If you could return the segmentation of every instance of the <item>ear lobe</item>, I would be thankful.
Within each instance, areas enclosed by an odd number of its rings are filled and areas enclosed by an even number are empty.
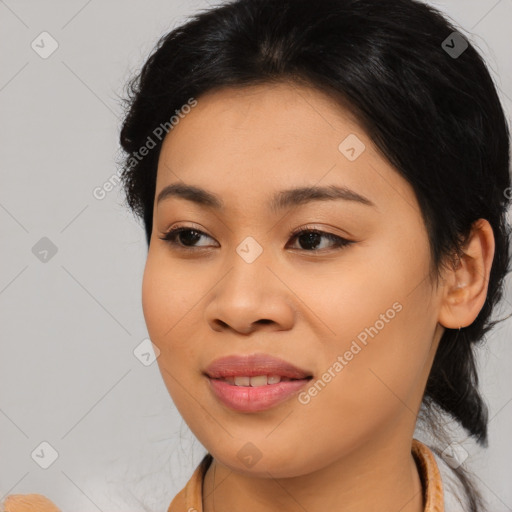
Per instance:
[[[442,301],[438,322],[446,328],[456,329],[470,325],[476,319],[486,300],[490,273],[494,256],[495,244],[492,228],[487,220],[479,219],[474,222],[468,239],[457,262],[452,269],[446,271]]]

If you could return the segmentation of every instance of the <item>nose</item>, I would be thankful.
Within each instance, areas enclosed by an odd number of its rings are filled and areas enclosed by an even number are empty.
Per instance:
[[[232,266],[225,276],[215,287],[205,310],[205,317],[211,328],[216,331],[231,330],[239,334],[248,335],[255,331],[277,331],[290,329],[293,325],[295,315],[294,313],[293,294],[280,277],[278,269],[270,267],[268,259],[261,256],[250,264],[245,261],[236,254]]]

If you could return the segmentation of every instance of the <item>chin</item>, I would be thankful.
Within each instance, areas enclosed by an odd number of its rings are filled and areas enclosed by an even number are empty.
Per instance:
[[[234,452],[232,450],[232,446],[227,450],[223,450],[218,448],[210,452],[216,461],[234,472],[248,476],[258,478],[288,478],[301,476],[310,473],[313,462],[303,458],[299,460],[297,456],[297,450],[290,445],[286,447],[286,451],[279,451],[276,447],[268,446],[260,450],[252,442],[247,442],[239,449]],[[268,452],[271,455],[266,456],[264,452]]]

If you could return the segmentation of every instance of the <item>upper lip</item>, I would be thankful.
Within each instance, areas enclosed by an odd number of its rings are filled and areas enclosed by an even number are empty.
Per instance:
[[[221,378],[243,376],[276,375],[292,379],[302,379],[312,377],[310,373],[282,359],[266,354],[252,354],[250,355],[232,355],[216,359],[206,368],[205,373],[211,378]]]

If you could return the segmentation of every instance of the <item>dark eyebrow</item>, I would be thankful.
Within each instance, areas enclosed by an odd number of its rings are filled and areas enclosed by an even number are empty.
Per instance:
[[[357,202],[369,206],[375,207],[375,204],[369,199],[346,187],[342,187],[334,185],[322,187],[316,186],[302,187],[279,191],[271,200],[269,204],[271,211],[276,212],[293,206],[297,206],[315,200],[332,200],[339,199]],[[171,197],[179,197],[213,209],[219,210],[224,207],[224,202],[217,196],[197,186],[187,185],[179,183],[175,183],[167,186],[162,189],[158,195],[157,200],[157,204],[164,199]]]
[[[274,212],[316,200],[334,200],[339,199],[357,202],[369,206],[375,207],[375,204],[369,199],[346,187],[342,187],[334,185],[321,187],[317,186],[303,187],[280,191],[275,196],[270,203],[270,208]]]

